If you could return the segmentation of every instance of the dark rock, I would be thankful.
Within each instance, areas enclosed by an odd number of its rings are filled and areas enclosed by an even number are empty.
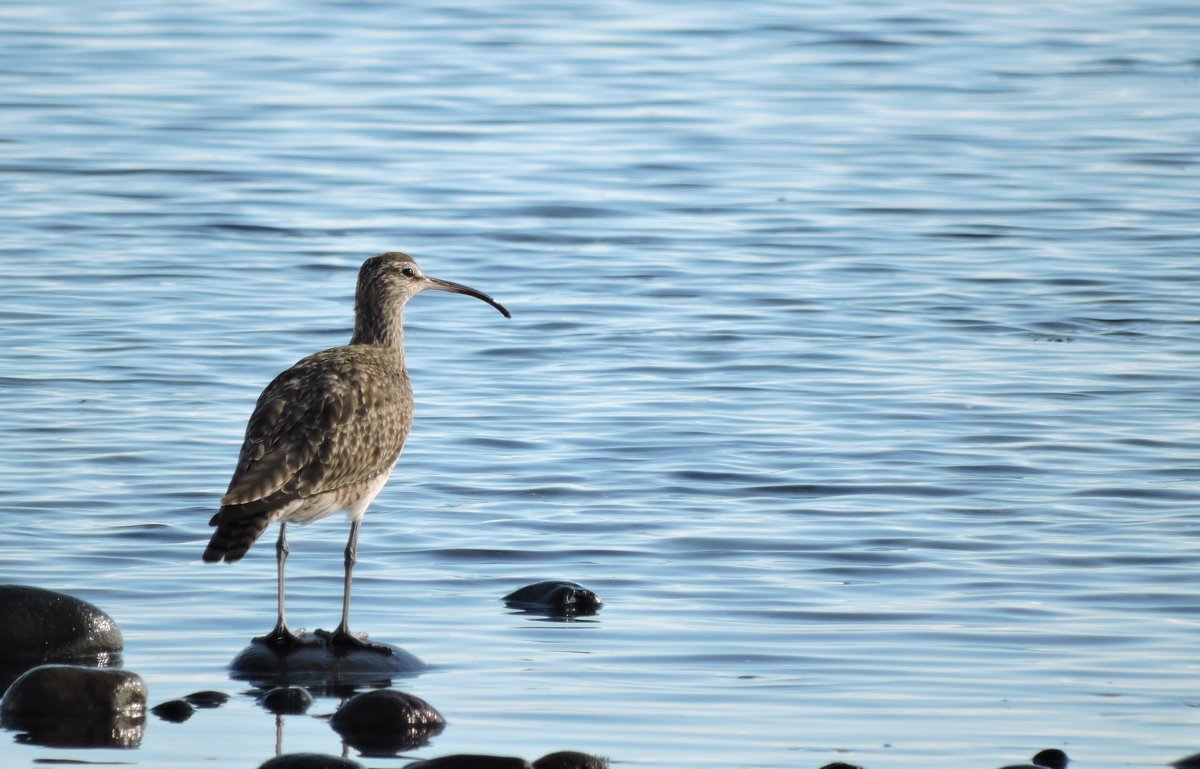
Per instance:
[[[310,633],[303,636],[310,643],[303,646],[281,649],[259,642],[252,643],[240,652],[230,666],[234,678],[267,688],[291,685],[336,688],[342,685],[361,686],[389,686],[395,677],[412,676],[424,671],[426,666],[420,659],[405,650],[392,646],[390,655],[368,649],[346,648],[328,645],[323,638]]]
[[[305,713],[311,706],[315,700],[305,689],[297,687],[278,687],[270,690],[262,697],[262,704],[267,710],[278,715],[296,715]]]
[[[179,699],[164,702],[152,708],[151,713],[162,720],[174,723],[181,723],[187,721],[196,711],[195,707],[187,701]]]
[[[609,765],[608,761],[604,758],[574,751],[558,751],[546,755],[532,762],[533,769],[608,769]]]
[[[103,665],[123,649],[123,638],[116,624],[108,615],[92,604],[65,594],[25,585],[0,585],[0,606],[4,606],[4,621],[0,625],[0,661],[5,663],[22,662],[86,662]]]
[[[1049,769],[1066,769],[1069,759],[1065,752],[1059,749],[1046,749],[1039,752],[1033,756],[1032,761],[1035,765]]]
[[[523,587],[505,596],[504,600],[509,607],[561,617],[574,616],[587,616],[595,614],[604,603],[596,593],[574,582],[562,580],[548,580]]]
[[[261,764],[257,769],[362,769],[361,764],[341,757],[311,753],[296,753],[277,756]]]
[[[0,724],[7,728],[22,731],[26,741],[44,745],[69,747],[134,747],[140,743],[145,720],[146,686],[140,677],[128,671],[90,668],[67,665],[43,665],[27,671],[12,684],[0,700]]]
[[[346,743],[365,755],[378,756],[390,756],[401,750],[423,746],[444,728],[445,722],[440,713],[427,702],[413,695],[394,690],[373,690],[356,695],[345,702],[331,718],[330,723]]]
[[[405,765],[404,769],[531,769],[531,765],[525,760],[520,758],[475,754],[453,754],[425,760],[418,761]]]
[[[1009,765],[1000,769],[1066,769],[1069,759],[1063,750],[1057,749],[1047,749],[1039,752],[1033,757],[1031,764]]]
[[[217,691],[206,690],[187,695],[183,698],[197,709],[210,709],[219,707],[228,701],[230,695]]]
[[[69,717],[90,715],[96,713],[144,713],[146,699],[146,687],[141,678],[134,673],[122,670],[98,669],[69,665],[52,664],[35,667],[24,674],[10,687],[0,701],[0,713]]]
[[[1200,769],[1200,753],[1196,753],[1175,761],[1169,765],[1177,769]]]
[[[820,769],[864,769],[860,766],[854,765],[838,761],[840,762],[833,762],[825,765]]]

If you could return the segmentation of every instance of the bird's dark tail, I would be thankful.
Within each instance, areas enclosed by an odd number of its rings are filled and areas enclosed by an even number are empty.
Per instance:
[[[271,516],[265,512],[237,517],[227,515],[228,508],[223,508],[210,520],[210,525],[218,526],[201,557],[204,562],[236,562],[242,558],[271,522]]]

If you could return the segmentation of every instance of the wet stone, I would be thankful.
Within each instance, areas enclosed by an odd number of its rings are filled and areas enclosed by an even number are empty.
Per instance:
[[[1046,749],[1039,752],[1033,756],[1032,761],[1035,765],[1049,769],[1066,769],[1069,763],[1069,759],[1065,752],[1059,749]]]
[[[548,580],[528,585],[512,592],[503,599],[509,607],[548,614],[552,616],[586,616],[595,614],[604,603],[596,593],[575,582],[564,580]]]
[[[133,747],[140,743],[145,720],[146,688],[141,678],[132,672],[55,664],[36,667],[23,674],[8,688],[0,702],[0,722],[4,727],[24,732],[26,741],[44,745],[82,747]]]
[[[94,664],[105,664],[109,656],[118,654],[123,648],[123,639],[119,629],[111,617],[92,604],[65,594],[30,586],[0,584],[0,606],[4,607],[3,621],[0,625],[0,660],[6,663],[21,661],[39,662],[89,660]]]
[[[405,650],[392,646],[390,655],[369,649],[330,647],[322,637],[309,633],[303,636],[307,645],[282,649],[259,642],[253,642],[237,655],[230,666],[233,677],[266,687],[293,685],[329,687],[340,684],[388,686],[394,677],[414,675],[427,669],[423,661]]]
[[[415,762],[405,765],[404,769],[532,769],[531,765],[525,760],[520,758],[477,754],[453,754]]]
[[[362,765],[346,758],[322,754],[310,753],[296,753],[277,756],[261,764],[257,769],[362,769]]]
[[[1195,753],[1175,761],[1170,764],[1175,769],[1200,769],[1200,753]]]
[[[151,708],[150,712],[161,720],[173,723],[182,723],[186,721],[196,712],[196,708],[187,701],[179,699],[164,702]]]
[[[1057,748],[1042,750],[1033,756],[1031,763],[1005,766],[1001,769],[1066,769],[1070,760],[1065,752]]]
[[[609,769],[608,759],[575,751],[558,751],[546,755],[533,762],[533,769]]]
[[[439,712],[423,699],[407,693],[394,690],[375,690],[358,694],[346,701],[331,718],[330,723],[346,743],[366,755],[377,756],[391,756],[399,751],[426,745],[429,739],[442,731],[446,722]]]
[[[304,689],[299,687],[277,687],[266,692],[261,701],[263,706],[269,711],[278,715],[297,715],[305,713],[314,702],[312,695]]]
[[[206,690],[186,695],[183,699],[198,709],[210,709],[219,707],[228,701],[229,695],[218,691]]]

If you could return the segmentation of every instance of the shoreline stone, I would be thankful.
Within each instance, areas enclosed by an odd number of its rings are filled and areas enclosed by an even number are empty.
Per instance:
[[[0,584],[0,605],[5,607],[4,622],[0,624],[0,662],[9,664],[27,662],[60,662],[80,660],[93,660],[98,664],[106,664],[110,658],[123,650],[123,637],[115,621],[107,614],[91,603],[63,593],[26,585]]]
[[[140,743],[145,722],[147,691],[143,679],[129,671],[58,664],[50,664],[31,668],[14,681],[0,700],[0,726],[24,732],[23,741],[52,746],[73,747],[135,747]]]

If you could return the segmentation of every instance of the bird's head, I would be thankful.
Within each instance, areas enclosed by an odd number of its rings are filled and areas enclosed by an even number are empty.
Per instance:
[[[511,316],[508,310],[487,294],[464,285],[431,277],[424,274],[411,256],[401,252],[385,252],[367,259],[361,267],[358,278],[357,299],[359,303],[369,302],[377,306],[387,304],[402,306],[413,296],[425,290],[439,290],[472,296],[491,305],[507,318]]]

